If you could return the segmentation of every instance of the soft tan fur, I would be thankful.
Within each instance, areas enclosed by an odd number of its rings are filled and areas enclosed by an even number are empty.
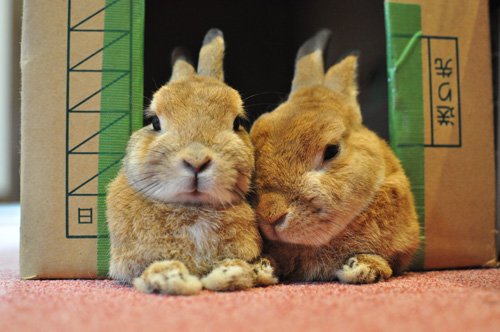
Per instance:
[[[245,200],[254,168],[253,148],[248,134],[242,126],[233,131],[233,122],[237,116],[245,116],[239,94],[223,83],[222,64],[224,44],[220,30],[209,30],[201,50],[198,72],[182,57],[175,61],[170,82],[158,90],[153,97],[149,112],[160,120],[161,130],[155,130],[152,124],[134,132],[130,140],[120,173],[108,188],[107,214],[111,243],[110,277],[134,284],[140,291],[185,295],[198,293],[202,287],[215,290],[231,290],[276,283],[277,279],[259,262],[253,263],[260,255],[262,243],[253,211]],[[206,166],[195,178],[193,168]],[[262,272],[273,281],[261,280]],[[236,271],[234,266],[244,266]],[[223,272],[230,264],[229,271]]]
[[[357,85],[356,81],[357,59],[351,55],[329,69],[319,82],[316,73],[323,70],[321,51],[326,39],[323,30],[299,50],[292,92],[288,100],[272,112],[262,115],[253,125],[251,137],[256,149],[256,210],[261,230],[266,237],[265,250],[277,264],[281,278],[289,280],[338,280],[348,283],[366,283],[388,279],[393,273],[401,273],[407,268],[419,243],[419,230],[413,198],[408,181],[399,162],[387,144],[374,133],[363,126],[357,98]],[[339,144],[339,154],[329,161],[322,160],[326,144]],[[308,73],[315,73],[312,80]]]

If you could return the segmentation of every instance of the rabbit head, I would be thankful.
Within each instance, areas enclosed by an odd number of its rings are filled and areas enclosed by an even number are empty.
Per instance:
[[[222,31],[213,28],[205,35],[196,71],[183,55],[175,51],[172,57],[173,68],[170,80],[155,93],[147,113],[152,119],[152,123],[134,133],[129,142],[124,163],[125,174],[131,186],[145,196],[163,202],[176,203],[222,205],[234,203],[243,199],[249,187],[254,167],[253,148],[247,132],[241,123],[245,116],[239,93],[224,83],[223,60],[225,46]]]
[[[288,100],[269,113],[262,115],[254,124],[250,134],[256,150],[255,188],[256,192],[256,211],[262,233],[270,240],[313,246],[324,245],[347,227],[351,221],[367,207],[384,180],[384,153],[380,146],[380,140],[375,134],[364,127],[357,98],[357,56],[348,56],[324,72],[322,54],[330,32],[323,30],[304,44],[298,51],[291,91]]]

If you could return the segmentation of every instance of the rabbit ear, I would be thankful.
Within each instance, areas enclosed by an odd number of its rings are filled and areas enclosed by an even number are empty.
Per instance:
[[[323,83],[324,74],[323,57],[323,53],[331,32],[326,29],[321,30],[314,36],[305,42],[300,48],[297,54],[295,68],[294,78],[293,78],[291,91],[292,93],[297,90],[304,87],[315,85]]]
[[[171,82],[180,80],[195,75],[195,70],[191,63],[191,58],[188,50],[181,47],[176,47],[172,53],[171,59],[172,67],[172,73],[171,77],[169,81]]]
[[[334,65],[327,71],[324,82],[325,86],[331,89],[344,95],[349,98],[356,98],[358,93],[357,76],[358,59],[357,55],[349,55],[338,63]]]
[[[199,75],[213,77],[221,81],[224,81],[223,64],[225,45],[222,31],[214,28],[207,32],[203,41],[203,45],[200,51],[197,71]]]

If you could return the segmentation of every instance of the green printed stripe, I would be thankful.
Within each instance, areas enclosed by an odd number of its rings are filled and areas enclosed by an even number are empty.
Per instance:
[[[107,276],[109,267],[109,255],[110,245],[109,234],[106,219],[106,189],[110,181],[113,180],[119,170],[130,134],[142,126],[143,64],[144,0],[106,0],[102,69],[102,80],[99,149],[98,208],[97,243],[97,275],[103,277]],[[105,110],[114,110],[109,113]]]
[[[410,180],[415,200],[421,231],[421,245],[413,262],[412,268],[419,270],[424,268],[425,232],[424,172],[424,125],[422,73],[421,21],[420,6],[412,4],[404,4],[385,2],[385,11],[387,42],[387,59],[389,83],[389,125],[391,146],[401,161],[406,173]]]

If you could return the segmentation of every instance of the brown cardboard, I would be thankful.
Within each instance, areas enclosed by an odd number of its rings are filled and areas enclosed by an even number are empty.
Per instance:
[[[496,113],[496,158],[497,166],[500,156],[500,117],[498,116],[498,112],[500,105],[500,69],[498,65],[500,44],[500,2],[495,6],[489,8],[494,11],[490,16],[494,21],[492,27],[493,31],[496,31],[496,41],[492,41],[492,45],[494,45],[494,49],[492,51],[492,56],[497,60],[497,65],[494,69],[494,75],[496,75],[496,84],[494,84],[494,89],[496,89],[496,105],[495,111]],[[496,239],[497,245],[497,257],[500,257],[500,210],[497,208],[496,213],[496,221],[497,235]],[[500,186],[498,182],[500,178],[500,168],[496,166],[496,177],[497,181],[496,190],[496,201],[497,207],[500,205]]]
[[[21,59],[22,78],[21,129],[21,236],[20,273],[23,278],[92,278],[96,276],[96,238],[67,238],[65,225],[66,215],[66,185],[65,181],[66,167],[66,114],[68,35],[68,1],[38,0],[40,1],[24,1]],[[92,50],[102,48],[102,33],[86,34],[84,38],[75,37],[71,39],[72,43],[69,54],[69,62],[70,66],[87,56]],[[72,77],[72,85],[69,100],[70,105],[90,91],[98,89],[101,85],[101,74],[86,75],[84,81],[76,76]],[[71,22],[77,22],[106,5],[103,1],[72,1],[72,9]],[[82,123],[70,123],[71,134],[69,145],[73,144],[71,140],[83,137],[99,127],[99,118],[98,114]],[[98,167],[97,162],[79,163],[79,169],[73,168],[68,182],[71,187],[90,174],[96,174]],[[101,13],[92,18],[92,28],[102,28],[105,16]],[[100,101],[98,94],[87,106],[99,108]],[[87,233],[95,232],[96,224],[85,225]],[[99,53],[93,61],[97,63],[101,61]]]
[[[495,243],[495,174],[494,155],[492,77],[488,6],[487,0],[467,0],[393,0],[389,2],[416,4],[421,5],[422,47],[422,62],[425,126],[425,269],[488,266],[497,266]],[[455,72],[458,64],[457,80],[437,74],[435,67],[448,59],[452,59],[448,66]],[[439,105],[454,107],[454,118],[441,117],[442,121],[454,120],[454,125],[439,123],[437,109]],[[450,90],[455,98],[450,102],[448,96]],[[431,122],[431,103],[433,103],[433,113]],[[446,114],[446,108],[442,108],[442,114]],[[451,37],[451,39],[442,39],[438,37]],[[434,145],[456,145],[448,147]]]

